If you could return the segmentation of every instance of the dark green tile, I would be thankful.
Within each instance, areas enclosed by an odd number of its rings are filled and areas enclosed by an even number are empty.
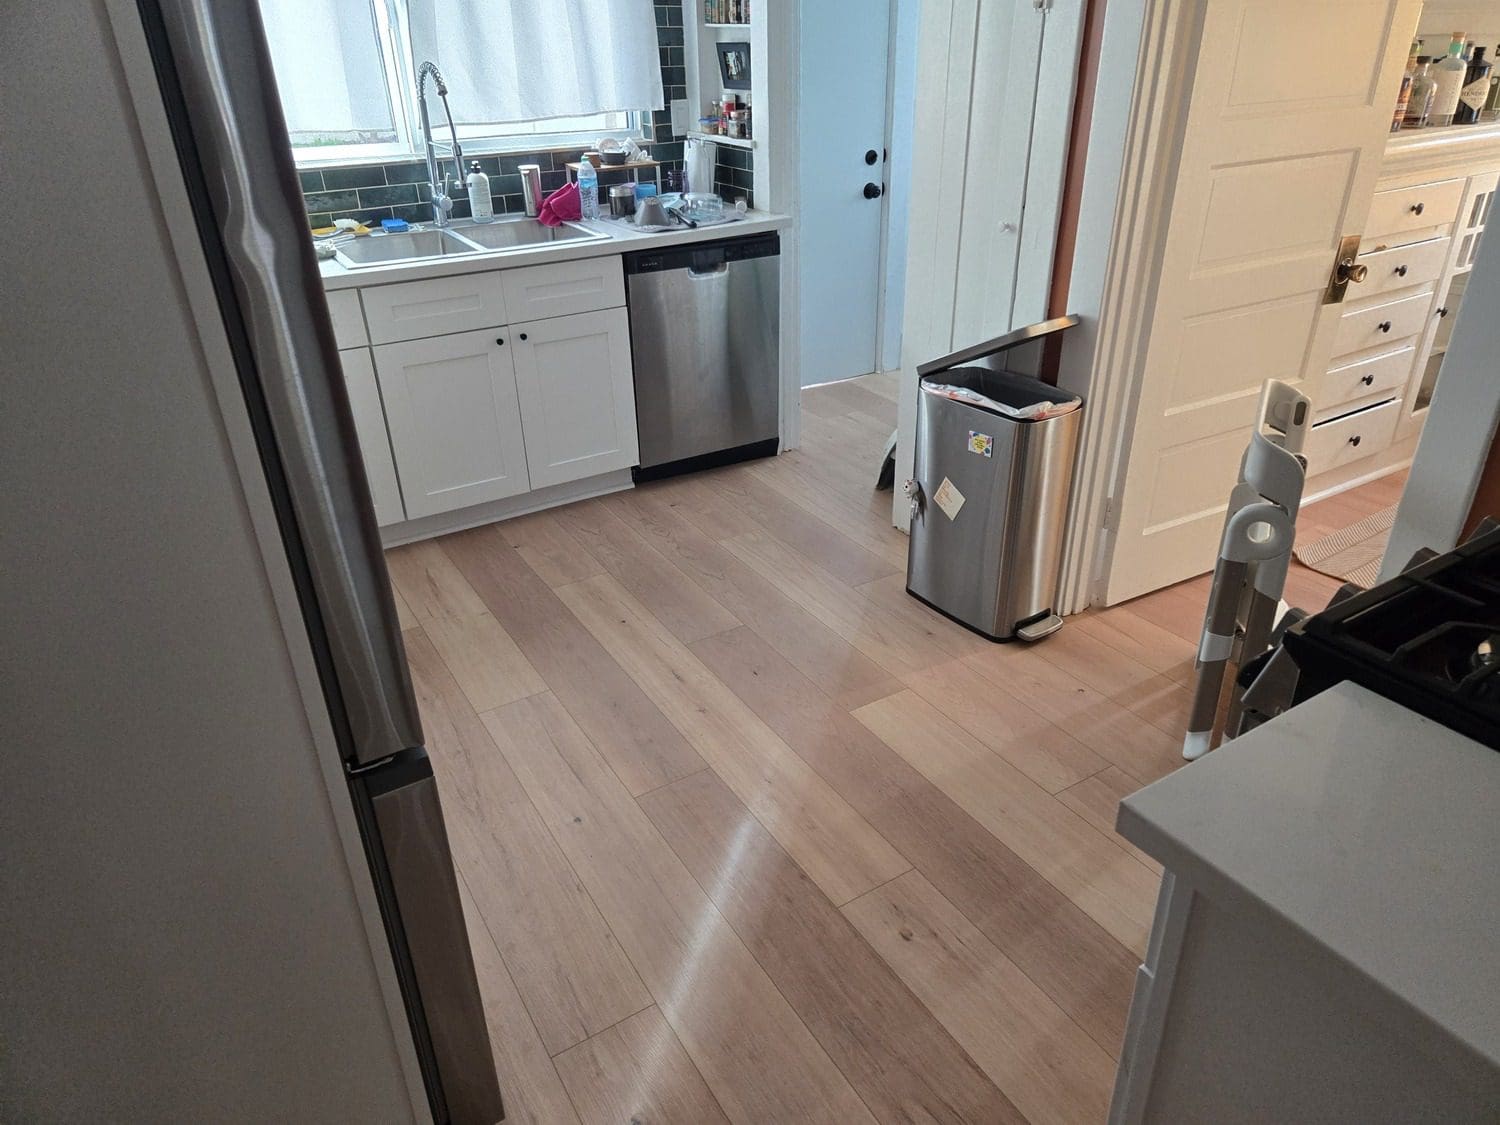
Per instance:
[[[402,184],[359,188],[359,206],[386,207],[419,202],[418,187],[412,184]]]
[[[354,189],[343,191],[328,191],[309,194],[305,196],[305,206],[309,212],[340,212],[353,210],[362,206]]]
[[[430,205],[424,204],[409,204],[392,207],[393,217],[403,219],[410,223],[430,222],[432,218],[432,213]]]
[[[357,189],[379,186],[383,186],[386,182],[381,165],[365,165],[356,167],[328,168],[323,170],[323,177],[326,190]]]
[[[424,184],[428,182],[427,170],[424,162],[412,162],[386,165],[384,169],[384,182],[391,185],[400,184]]]
[[[318,229],[332,225],[332,217],[330,213],[324,212],[310,213],[308,217],[310,229]]]
[[[324,182],[322,172],[318,170],[305,170],[298,173],[301,189],[304,193],[324,191]]]

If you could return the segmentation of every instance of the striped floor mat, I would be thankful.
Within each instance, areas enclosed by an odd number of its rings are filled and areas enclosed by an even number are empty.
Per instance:
[[[1312,570],[1369,588],[1375,583],[1397,512],[1396,506],[1391,506],[1332,534],[1300,544],[1293,550],[1296,559]]]

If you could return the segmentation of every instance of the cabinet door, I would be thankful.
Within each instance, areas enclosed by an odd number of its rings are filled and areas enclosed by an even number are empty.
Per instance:
[[[526,457],[532,486],[539,488],[633,466],[639,462],[627,311],[612,310],[567,316],[514,326],[516,376],[526,439]]]
[[[339,352],[342,369],[377,522],[382,526],[401,522],[405,515],[388,434],[385,415],[369,348],[362,347]]]
[[[529,489],[509,329],[499,328],[379,346],[373,349],[376,371],[386,410],[395,462],[408,519],[437,514],[522,493]]]

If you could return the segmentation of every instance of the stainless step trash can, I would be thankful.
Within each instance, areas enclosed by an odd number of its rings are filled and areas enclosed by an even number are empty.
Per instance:
[[[914,479],[906,486],[913,505],[906,590],[924,603],[992,640],[1039,639],[1062,626],[1054,608],[1082,400],[1039,380],[1044,346],[1079,320],[1071,315],[1024,328],[920,366]]]

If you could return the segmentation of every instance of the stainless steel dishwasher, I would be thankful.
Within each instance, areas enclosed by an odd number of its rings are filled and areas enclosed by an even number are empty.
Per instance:
[[[779,438],[779,236],[774,232],[625,255],[640,457],[636,479],[650,479],[777,453]]]

